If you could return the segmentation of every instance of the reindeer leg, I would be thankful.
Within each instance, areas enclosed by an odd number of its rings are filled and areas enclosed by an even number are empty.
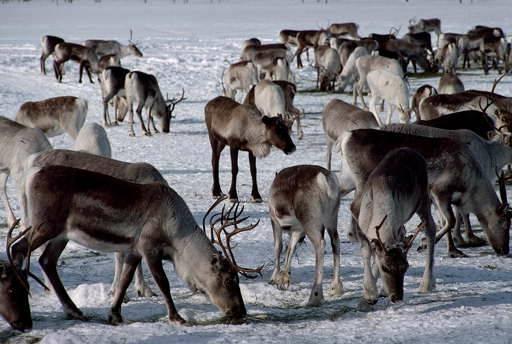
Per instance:
[[[231,170],[232,178],[231,185],[229,193],[229,199],[234,202],[238,200],[236,185],[238,170],[238,148],[236,148],[230,147],[231,165],[232,172]]]
[[[454,233],[454,241],[457,247],[462,247],[466,244],[461,234],[461,232],[460,228],[463,215],[459,207],[455,207],[455,218]]]
[[[159,133],[159,131],[156,127],[154,122],[154,118],[155,117],[151,116],[151,121],[153,129],[155,133]],[[149,129],[149,124],[148,127]]]
[[[434,254],[435,238],[435,233],[436,229],[434,220],[431,213],[430,206],[430,201],[425,201],[422,211],[418,214],[425,225],[425,235],[427,243],[427,251],[425,257],[425,268],[422,282],[421,282],[419,291],[424,293],[432,291],[435,287],[435,279],[433,276]]]
[[[151,130],[150,124],[152,117],[151,110],[151,106],[149,110],[148,109],[148,114],[147,127],[148,131],[146,133],[147,136],[151,136],[152,135]]]
[[[309,234],[309,238],[313,245],[315,249],[315,277],[314,282],[309,299],[307,305],[310,306],[318,306],[323,300],[323,293],[322,282],[323,278],[324,256],[325,245],[324,232],[324,228],[320,224],[320,228],[315,227],[311,227],[309,224],[304,227],[313,229]]]
[[[361,241],[361,252],[363,260],[364,273],[363,280],[363,297],[365,301],[369,304],[375,304],[378,298],[377,281],[372,272],[372,265],[371,261],[372,255],[372,251],[369,242],[363,239]]]
[[[115,253],[114,266],[114,276],[109,293],[113,295],[115,295],[115,294],[118,289],[118,288],[120,281],[120,275],[122,270],[122,266],[124,259],[125,256],[123,252],[117,252]]]
[[[333,279],[331,284],[330,289],[332,295],[339,296],[343,294],[343,285],[340,276],[340,242],[339,235],[337,230],[337,226],[333,228],[328,227],[326,228],[330,238],[333,255]],[[337,224],[337,211],[334,216],[336,222]]]
[[[251,195],[252,197],[252,201],[258,203],[262,202],[262,199],[260,195],[258,190],[257,179],[256,158],[253,154],[252,152],[248,152],[249,158],[250,170],[252,181],[252,190]]]
[[[134,123],[133,114],[133,104],[131,103],[129,103],[129,115],[128,113],[130,125],[129,132],[129,136],[135,136],[134,128],[133,127]]]
[[[108,110],[108,105],[110,101],[115,95],[112,92],[107,95],[107,96],[103,98],[104,112],[104,122],[105,126],[111,126],[112,124],[110,120],[110,118]]]
[[[142,265],[143,264],[139,263],[136,270],[135,277],[135,287],[137,291],[138,296],[145,297],[151,297],[156,296],[156,295],[147,284],[144,279]]]
[[[449,201],[449,197],[445,197],[441,198],[435,194],[434,199],[441,214],[444,219],[445,223],[443,227],[439,232],[436,237],[436,243],[441,239],[444,234],[448,234],[447,242],[448,253],[449,257],[455,258],[456,257],[465,257],[466,255],[461,251],[456,248],[453,242],[453,239],[451,235],[451,231],[455,223],[455,219],[452,208]]]
[[[77,82],[82,83],[82,79],[84,66],[84,61],[81,61],[79,65],[79,81]]]
[[[212,194],[214,198],[221,197],[223,194],[220,186],[219,177],[219,162],[221,153],[224,149],[225,145],[217,140],[214,136],[210,134],[209,138],[212,150],[212,155],[211,159],[212,167],[213,181]]]
[[[331,139],[327,137],[327,141],[326,158],[326,166],[329,171],[331,171],[331,164],[332,154],[332,150],[334,143]]]
[[[49,241],[39,259],[39,262],[43,271],[50,282],[52,287],[63,307],[65,314],[72,319],[86,320],[86,318],[73,302],[69,296],[62,283],[56,269],[58,259],[67,245],[68,239],[55,239],[50,241]],[[34,249],[38,246],[34,244],[32,247]]]
[[[90,83],[94,83],[93,79],[92,78],[90,68],[88,62],[85,66],[85,69],[87,74],[90,81]]]
[[[40,70],[43,75],[46,75],[46,71],[45,64],[47,57],[47,55],[43,53],[42,52],[40,59]]]
[[[301,115],[299,113],[296,117],[297,129],[297,136],[299,140],[302,140],[304,134],[302,129],[301,122],[301,118],[300,120]]]
[[[291,227],[290,232],[290,239],[288,245],[284,267],[284,270],[280,271],[274,280],[275,283],[279,289],[283,290],[288,289],[291,280],[290,277],[290,271],[292,258],[296,248],[297,243],[304,237],[304,233],[301,228],[298,230]]]
[[[9,174],[4,172],[0,172],[0,185],[2,186],[1,195],[4,203],[6,214],[7,212],[7,222],[8,226],[11,226],[16,220],[15,214],[14,213],[12,209],[8,198],[6,189],[8,177],[9,177]]]
[[[61,83],[62,81],[62,74],[60,68],[60,64],[56,61],[55,60],[53,64],[55,76],[58,82]]]
[[[466,235],[468,239],[468,247],[479,247],[487,245],[487,241],[475,235],[472,229],[469,214],[464,214],[463,216],[463,220],[464,222]]]
[[[144,105],[144,103],[142,102],[140,102],[136,110],[137,115],[141,124],[142,131],[147,135],[151,136],[151,133],[148,134],[148,131],[145,126],[144,123],[142,116],[142,112]]]
[[[133,278],[134,273],[138,264],[140,264],[141,256],[132,252],[125,255],[124,262],[118,286],[117,286],[111,307],[110,313],[108,318],[108,322],[113,325],[121,324],[123,321],[121,314],[121,306],[125,296],[128,287]]]
[[[280,266],[280,258],[282,250],[282,229],[271,217],[271,223],[273,231],[274,243],[274,258],[275,256],[274,268],[271,279],[268,284],[278,284],[279,279],[279,275],[281,271]]]
[[[175,307],[170,291],[170,287],[169,282],[165,274],[162,264],[162,257],[146,252],[144,255],[144,259],[145,259],[152,274],[154,279],[162,293],[164,297],[166,304],[168,312],[168,319],[170,323],[175,323],[182,324],[186,322],[178,313]]]

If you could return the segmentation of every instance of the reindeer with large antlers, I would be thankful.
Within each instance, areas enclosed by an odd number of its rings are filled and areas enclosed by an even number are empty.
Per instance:
[[[407,253],[418,231],[424,227],[427,240],[428,251],[425,259],[425,270],[420,288],[420,292],[428,292],[433,289],[435,282],[432,275],[434,259],[435,225],[431,214],[426,161],[420,154],[410,148],[401,148],[389,152],[368,177],[363,189],[354,200],[351,207],[353,214],[359,225],[357,236],[360,242],[364,268],[363,297],[369,303],[376,303],[378,295],[376,282],[380,272],[384,288],[391,301],[395,302],[403,299],[403,286],[404,276],[408,268]],[[405,225],[415,213],[419,216],[422,222],[414,236],[410,238],[406,236]],[[377,265],[379,273],[372,272],[372,258]],[[408,161],[404,166],[403,161]]]
[[[133,108],[136,104],[136,112],[140,122],[142,130],[148,136],[152,136],[151,132],[150,123],[151,123],[155,132],[159,132],[154,123],[154,116],[158,117],[161,121],[161,130],[165,133],[169,133],[170,128],[170,124],[175,106],[186,99],[184,96],[185,92],[183,88],[180,98],[164,99],[157,80],[154,75],[145,73],[138,71],[133,71],[126,75],[124,87],[129,110],[130,128],[130,136],[135,136],[133,125]],[[144,107],[148,108],[147,130],[142,117],[142,111]]]
[[[8,245],[9,258],[16,262],[16,266],[28,266],[31,252],[41,246],[45,246],[39,261],[67,315],[76,319],[85,319],[84,315],[69,297],[57,273],[57,262],[70,239],[86,247],[103,251],[124,252],[125,258],[119,287],[115,293],[108,321],[113,324],[122,323],[121,306],[126,290],[141,259],[145,260],[166,302],[169,323],[184,323],[185,321],[178,313],[171,296],[169,283],[162,266],[162,260],[171,260],[177,273],[192,289],[206,294],[210,299],[230,320],[241,321],[247,314],[240,290],[237,270],[232,262],[218,252],[197,223],[183,199],[171,188],[162,184],[135,184],[94,172],[61,166],[48,166],[31,175],[27,183],[28,206],[32,227],[24,231]],[[224,214],[221,226],[217,231],[226,233],[225,227],[238,225],[245,219],[240,219],[241,212]],[[17,271],[24,283],[28,285],[26,276]]]
[[[290,284],[290,271],[292,259],[297,243],[307,237],[313,244],[315,251],[315,278],[308,302],[309,306],[318,306],[323,300],[323,291],[322,286],[324,250],[325,245],[324,234],[325,229],[330,236],[333,254],[333,266],[334,274],[331,286],[331,292],[335,295],[342,295],[343,289],[339,273],[340,267],[340,244],[337,229],[337,218],[340,202],[340,192],[336,175],[322,167],[313,165],[299,165],[284,169],[277,174],[271,186],[269,203],[274,239],[275,267],[272,275],[271,282],[281,289],[287,289]],[[280,268],[280,259],[282,248],[282,232],[289,233],[290,239],[286,255],[284,270]]]

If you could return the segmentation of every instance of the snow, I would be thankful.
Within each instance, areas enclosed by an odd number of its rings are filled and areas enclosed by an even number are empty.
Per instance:
[[[83,322],[66,319],[55,295],[46,293],[34,283],[31,301],[35,329],[21,335],[10,330],[6,322],[0,320],[0,339],[15,342],[72,343],[200,343],[333,342],[360,343],[417,342],[446,343],[472,342],[507,343],[512,337],[512,269],[509,258],[495,256],[490,247],[466,250],[470,258],[447,259],[444,242],[437,246],[435,263],[436,291],[426,294],[417,293],[423,270],[423,255],[413,249],[409,254],[410,268],[405,278],[406,300],[393,306],[382,300],[370,310],[358,307],[362,292],[362,265],[358,247],[345,239],[349,222],[350,196],[342,200],[339,225],[342,242],[342,275],[345,293],[342,297],[331,297],[328,292],[332,270],[330,245],[326,246],[324,285],[325,302],[318,308],[305,307],[314,277],[314,256],[311,244],[302,245],[293,261],[290,290],[281,291],[268,284],[273,265],[273,237],[266,204],[246,204],[246,213],[261,223],[256,229],[238,240],[237,250],[240,263],[247,266],[265,265],[263,278],[252,280],[241,279],[241,289],[249,314],[248,324],[235,326],[221,324],[221,314],[205,297],[192,294],[176,276],[170,263],[166,265],[175,302],[181,315],[190,322],[185,326],[170,325],[165,321],[166,311],[162,297],[140,298],[130,289],[130,301],[121,308],[125,324],[115,327],[106,324],[110,298],[108,292],[113,274],[113,256],[90,251],[70,242],[59,263],[59,272],[71,297],[91,320]],[[77,95],[89,100],[88,122],[102,122],[102,109],[98,84],[78,83],[77,66],[69,63],[63,84],[57,84],[52,74],[50,58],[47,64],[48,76],[39,75],[39,38],[45,34],[58,35],[70,41],[82,41],[89,38],[111,38],[127,41],[130,28],[145,57],[140,59],[129,57],[122,61],[126,67],[155,73],[163,91],[175,96],[185,87],[187,101],[177,106],[170,134],[142,138],[140,126],[134,126],[138,137],[129,137],[126,124],[108,130],[114,157],[121,160],[150,162],[158,168],[171,185],[186,201],[199,222],[212,201],[210,150],[202,113],[205,103],[220,93],[220,76],[228,61],[236,61],[243,40],[256,36],[267,42],[276,41],[280,30],[285,28],[314,29],[336,21],[357,21],[363,33],[387,32],[391,26],[401,26],[404,33],[409,17],[440,17],[446,32],[462,32],[477,24],[500,25],[507,32],[512,32],[509,0],[478,0],[460,5],[454,0],[412,0],[408,3],[397,0],[330,0],[327,5],[310,0],[303,4],[297,0],[270,1],[226,0],[221,1],[190,0],[188,4],[149,0],[146,5],[141,1],[103,0],[100,4],[89,0],[75,1],[72,5],[47,0],[0,3],[0,114],[13,119],[22,102],[62,95]],[[296,141],[297,152],[288,156],[274,149],[269,157],[258,161],[258,179],[263,199],[268,199],[268,190],[276,171],[295,164],[324,164],[325,143],[319,117],[323,107],[330,99],[341,95],[301,92],[296,97],[297,106],[306,110],[303,141]],[[472,70],[461,74],[467,88],[489,89],[496,75],[483,76],[480,71]],[[246,155],[241,153],[238,186],[239,197],[245,202],[250,198],[250,177]],[[308,66],[296,74],[300,90],[312,90],[315,78],[313,68]],[[225,149],[221,163],[221,186],[227,192],[230,180],[229,152]],[[59,148],[72,147],[72,141],[67,135],[51,138],[52,145]],[[437,78],[410,78],[412,89],[424,83],[437,84]],[[510,79],[505,78],[496,91],[511,96]],[[32,270],[41,275],[36,253],[32,260]],[[6,230],[1,230],[0,248],[4,246]],[[156,291],[157,287],[146,272],[151,287]],[[15,195],[11,180],[8,195]],[[1,207],[0,218],[5,220],[5,211]],[[333,167],[340,168],[335,158]],[[416,219],[408,227],[415,228]]]

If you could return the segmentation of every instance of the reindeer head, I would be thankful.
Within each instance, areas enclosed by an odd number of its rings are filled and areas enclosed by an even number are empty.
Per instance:
[[[161,127],[163,132],[165,133],[169,133],[170,129],[170,125],[171,119],[176,116],[173,116],[173,111],[175,110],[175,106],[179,103],[185,100],[184,93],[185,95],[184,89],[182,89],[182,93],[180,97],[179,98],[175,98],[169,99],[167,95],[165,102],[165,112],[161,118]]]
[[[489,241],[495,252],[499,255],[507,255],[509,252],[509,231],[512,215],[512,211],[509,206],[506,192],[504,172],[503,172],[498,176],[499,190],[501,201],[495,210],[495,216],[490,216],[490,223],[483,223],[483,226]]]
[[[25,286],[28,285],[25,275],[22,274],[25,284],[18,279],[14,266],[6,262],[0,261],[0,314],[9,324],[12,328],[21,331],[32,329],[32,323],[30,307],[28,300],[28,291]]]
[[[384,223],[387,217],[387,214],[376,228],[377,239],[372,239],[370,243],[372,248],[375,253],[378,266],[382,279],[385,290],[392,302],[400,301],[403,299],[404,289],[404,277],[409,265],[407,259],[407,252],[414,239],[410,239],[410,243],[406,240],[397,242],[393,247],[386,247],[380,236],[380,230]]]
[[[143,57],[143,54],[138,48],[135,44],[130,42],[128,45],[128,49],[131,55],[138,57]]]
[[[265,134],[267,142],[281,150],[286,154],[290,154],[294,152],[296,148],[290,136],[289,128],[287,124],[281,115],[275,117],[262,116],[262,121],[265,126]]]
[[[239,282],[238,273],[248,278],[255,278],[262,273],[263,265],[256,268],[251,268],[241,267],[236,261],[233,250],[232,238],[236,235],[256,228],[259,222],[244,226],[243,222],[247,220],[249,216],[241,217],[244,207],[240,207],[240,203],[234,202],[228,210],[224,205],[220,213],[213,214],[210,218],[210,239],[212,243],[220,248],[221,252],[214,254],[210,263],[210,268],[215,278],[209,280],[205,289],[213,303],[217,305],[226,315],[232,321],[241,321],[246,315],[246,311],[239,287]],[[210,207],[203,218],[203,229],[206,234],[206,221],[209,215],[215,207],[226,199],[226,197],[221,197]]]

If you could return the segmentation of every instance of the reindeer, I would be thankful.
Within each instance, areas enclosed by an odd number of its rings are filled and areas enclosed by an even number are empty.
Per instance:
[[[78,151],[62,150],[58,149],[43,152],[39,154],[30,156],[25,163],[23,184],[26,184],[25,179],[36,170],[49,166],[63,166],[81,169],[104,174],[133,183],[142,184],[146,184],[159,183],[168,186],[167,182],[157,169],[148,163],[129,163],[111,159],[104,147],[93,148],[98,144],[90,145],[82,144],[82,145],[72,147]],[[142,268],[138,266],[135,277],[135,286],[138,295],[149,297],[154,295],[149,286],[144,282]],[[115,273],[111,289],[112,294],[115,294],[115,290],[119,285],[120,277],[124,255],[118,252],[115,257]],[[26,202],[27,198],[24,192],[21,204],[24,211],[24,219],[28,218]],[[95,156],[95,152],[103,153]]]
[[[40,44],[41,46],[40,68],[41,72],[45,75],[46,75],[46,59],[51,55],[54,53],[55,47],[57,44],[65,42],[63,41],[65,40],[61,38],[56,36],[46,35],[41,38]]]
[[[321,29],[322,30],[309,30],[299,31],[296,37],[298,44],[297,49],[293,57],[297,57],[297,68],[303,68],[301,56],[304,51],[309,48],[316,48],[319,46],[327,44],[329,40],[330,36],[329,32],[325,30]]]
[[[407,123],[410,121],[411,111],[409,105],[409,89],[407,83],[399,76],[384,70],[375,70],[369,72],[367,76],[368,85],[371,93],[370,106],[370,111],[372,111],[379,126],[383,127],[377,108],[377,104],[380,99],[385,100],[388,104],[389,110],[387,120],[387,124],[390,124],[394,108],[399,109],[400,121]]]
[[[298,46],[297,35],[300,31],[296,30],[293,30],[285,29],[280,31],[279,35],[281,43],[288,45]]]
[[[428,58],[428,50],[424,48],[423,44],[409,41],[402,39],[391,39],[383,43],[379,48],[379,52],[383,52],[381,55],[389,57],[398,57],[398,60],[403,63],[404,73],[409,62],[413,63],[414,73],[417,73],[417,64],[426,72],[435,71],[435,68],[431,64]]]
[[[127,74],[125,78],[125,91],[129,112],[130,127],[129,136],[135,136],[133,125],[133,108],[136,104],[136,112],[141,124],[141,127],[146,136],[152,136],[150,122],[155,133],[159,133],[154,122],[154,116],[160,118],[161,124],[161,130],[165,133],[169,133],[170,129],[170,123],[173,116],[173,112],[177,104],[185,100],[184,95],[185,93],[183,88],[180,98],[164,99],[157,80],[154,75],[145,73],[138,71],[132,71]],[[142,117],[142,111],[144,107],[148,109],[148,113],[147,130]]]
[[[426,159],[430,191],[433,199],[444,220],[444,224],[437,237],[441,238],[446,232],[450,238],[455,219],[452,208],[454,204],[465,213],[472,213],[476,214],[493,248],[498,255],[506,255],[509,251],[509,236],[510,218],[506,198],[502,198],[502,203],[498,199],[491,183],[465,143],[461,143],[451,139],[438,137],[434,138],[370,129],[359,129],[351,132],[342,143],[343,154],[342,159],[343,164],[342,175],[339,179],[343,195],[351,191],[355,186],[356,192],[354,199],[358,198],[369,175],[382,160],[386,154],[395,149],[405,147],[418,151]],[[452,245],[453,241],[448,240],[448,251],[453,258],[464,255]]]
[[[442,65],[443,72],[448,73],[455,72],[459,56],[458,55],[458,48],[456,43],[451,42],[447,44],[442,48],[438,49],[437,54],[436,52],[435,60]]]
[[[244,48],[241,55],[240,60],[243,61],[250,61],[254,62],[254,58],[256,54],[260,53],[264,53],[272,56],[272,58],[287,58],[288,50],[287,46],[284,44],[264,44],[260,45],[250,45]]]
[[[257,54],[255,58],[255,62],[258,67],[263,74],[264,72],[264,79],[278,81],[276,80],[289,81],[293,83],[294,77],[291,71],[290,66],[287,60],[282,58],[276,58],[271,61],[265,61],[266,63],[260,63],[264,62],[259,59],[259,54]]]
[[[358,31],[359,27],[357,23],[351,22],[348,22],[344,23],[336,23],[330,24],[328,28],[327,29],[331,35],[335,36],[342,35],[348,35],[352,37],[353,38],[359,38]]]
[[[426,84],[421,86],[416,90],[416,91],[411,100],[411,110],[415,113],[417,118],[419,118],[419,106],[423,100],[433,95],[437,95],[439,93],[438,92],[435,87],[434,87],[430,85]]]
[[[425,19],[421,19],[418,21],[414,18],[409,21],[409,25],[408,29],[410,33],[427,32],[435,32],[438,40],[441,33],[441,20],[437,18]]]
[[[490,42],[494,42],[498,41],[501,42],[501,39],[505,37],[502,28],[493,28],[482,26],[477,26],[470,30],[461,38],[459,42],[459,46],[461,50],[464,57],[463,64],[463,68],[467,67],[470,68],[470,61],[469,57],[470,53],[476,51],[480,53],[484,70],[487,74],[487,70],[485,54],[485,41]]]
[[[384,70],[393,73],[402,78],[404,77],[404,72],[397,60],[380,56],[375,56],[369,55],[359,57],[355,62],[357,71],[359,78],[357,85],[353,89],[353,102],[355,106],[357,104],[357,100],[358,94],[360,97],[364,107],[367,107],[362,93],[364,88],[367,84],[367,76],[370,71],[377,70]]]
[[[415,45],[418,45],[427,50],[431,55],[435,55],[434,54],[431,41],[431,36],[429,32],[421,31],[423,32],[410,33],[412,32],[410,32],[406,34],[401,38],[405,41]]]
[[[334,91],[335,86],[335,82],[341,72],[342,69],[338,53],[335,49],[328,46],[316,46],[315,49],[315,59],[316,63],[315,66],[317,70],[317,87],[320,87],[320,91]]]
[[[72,149],[78,151],[83,151],[88,153],[107,157],[111,159],[112,153],[111,146],[109,141],[108,136],[104,128],[100,125],[96,123],[90,123],[84,125],[80,130]]]
[[[352,130],[366,128],[380,128],[373,114],[360,108],[339,99],[333,99],[326,105],[322,113],[322,124],[326,138],[327,145],[326,156],[326,165],[328,170],[331,171],[331,157],[333,145],[337,142],[342,142],[345,136]]]
[[[98,57],[93,49],[74,43],[63,42],[56,45],[54,53],[54,65],[53,65],[56,78],[59,82],[62,82],[64,63],[70,60],[72,60],[79,63],[79,83],[83,82],[82,81],[83,70],[85,69],[91,83],[93,83],[91,75],[91,71],[97,75],[100,71],[98,63]]]
[[[286,154],[291,154],[296,148],[290,137],[288,128],[281,117],[272,117],[262,116],[256,107],[240,104],[229,98],[220,96],[209,101],[205,107],[205,119],[212,151],[213,186],[212,191],[213,197],[221,197],[222,193],[219,181],[219,161],[222,150],[228,145],[231,153],[232,180],[229,195],[230,200],[237,200],[236,180],[238,171],[238,151],[248,151],[252,184],[252,201],[261,202],[261,197],[258,190],[256,172],[256,157],[260,158],[268,155],[272,146],[275,146]]]
[[[61,134],[65,132],[75,140],[85,121],[88,109],[88,102],[84,99],[72,96],[63,96],[41,100],[43,101],[26,102],[21,106],[16,115],[15,121],[30,128],[39,128],[47,135],[51,137]]]
[[[256,38],[252,38],[245,40],[242,45],[242,50],[249,46],[261,46],[262,43],[261,43],[260,39]]]
[[[137,57],[143,57],[143,55],[136,45],[131,42],[129,44],[125,45],[115,40],[105,40],[91,39],[84,42],[84,46],[93,50],[98,56],[111,55],[116,55],[120,59],[131,55]]]
[[[369,55],[368,50],[364,47],[357,47],[350,55],[348,59],[345,64],[343,64],[342,72],[339,76],[339,81],[340,83],[339,88],[340,92],[344,92],[346,86],[351,85],[354,89],[354,83],[357,81],[358,73],[356,66],[356,60],[360,57]]]
[[[453,69],[449,72],[444,72],[440,79],[438,86],[438,90],[440,94],[454,94],[459,93],[464,91],[464,85],[460,79],[457,75]]]
[[[125,118],[118,113],[118,108],[119,102],[117,99],[125,96],[125,82],[126,76],[130,71],[124,68],[116,66],[108,67],[100,74],[99,79],[101,88],[103,103],[104,126],[118,125],[118,121],[123,121]],[[108,104],[114,98],[114,113],[115,120],[112,124],[108,111]]]
[[[0,260],[0,314],[9,324],[12,328],[19,331],[23,331],[32,329],[32,321],[27,291],[24,289],[25,285],[20,281],[14,271],[15,267],[14,267],[6,261]]]
[[[290,284],[290,272],[291,262],[297,243],[307,236],[314,246],[315,252],[315,278],[308,302],[308,306],[318,306],[323,300],[323,290],[322,286],[324,250],[325,246],[324,229],[329,234],[333,253],[333,266],[334,274],[331,286],[331,292],[335,295],[340,295],[344,292],[339,272],[340,268],[340,244],[337,229],[337,218],[340,202],[340,193],[336,175],[319,166],[311,165],[299,165],[283,169],[275,177],[270,189],[269,210],[272,224],[274,240],[275,265],[270,283],[276,285],[280,289],[287,289]],[[284,270],[280,268],[280,259],[282,248],[282,232],[289,233],[290,239],[286,255]]]
[[[250,88],[258,82],[258,72],[256,66],[253,62],[249,61],[241,61],[230,65],[223,74],[223,81],[224,95],[231,98],[235,101],[236,93],[239,90],[243,92],[248,92]]]
[[[405,237],[405,225],[416,212],[423,224],[418,227],[418,231],[425,226],[425,236],[427,240],[428,251],[425,257],[425,268],[422,282],[420,286],[420,292],[431,292],[435,285],[433,274],[435,234],[435,224],[431,214],[428,187],[427,164],[424,158],[414,150],[407,148],[399,148],[389,152],[369,175],[362,190],[354,200],[351,207],[354,217],[358,222],[358,230],[357,234],[360,242],[364,268],[363,289],[363,297],[368,303],[373,304],[377,302],[378,294],[376,281],[381,274],[385,291],[392,302],[402,301],[404,292],[404,277],[409,265],[407,259],[407,253],[412,245],[415,235],[410,238]],[[378,270],[375,275],[372,271],[372,259]],[[406,167],[401,163],[407,161]]]
[[[8,226],[14,225],[16,218],[8,199],[6,187],[9,176],[13,175],[16,187],[18,201],[23,199],[23,185],[24,162],[30,155],[52,149],[51,144],[41,130],[36,128],[30,128],[4,117],[0,116],[0,180],[1,194],[4,203]]]
[[[7,248],[12,261],[28,266],[31,252],[41,246],[46,245],[39,261],[67,315],[75,319],[85,319],[83,314],[69,297],[56,271],[58,259],[70,239],[88,248],[126,253],[119,287],[116,291],[109,316],[109,323],[116,324],[122,323],[121,306],[128,285],[132,280],[135,269],[142,259],[147,263],[154,278],[165,299],[169,323],[184,323],[173,302],[168,281],[162,266],[162,260],[172,260],[178,275],[195,291],[202,291],[230,320],[239,321],[246,317],[246,310],[239,286],[236,266],[219,253],[196,222],[185,202],[174,190],[163,184],[139,184],[131,183],[102,174],[63,166],[48,166],[31,175],[27,183],[27,196],[32,227],[24,232]],[[232,214],[222,214],[222,225],[215,230],[220,235],[232,226],[237,229],[227,235],[228,247],[230,238],[243,230],[240,213]],[[92,220],[95,226],[90,226]]]
[[[303,133],[300,123],[300,117],[304,114],[292,104],[296,93],[296,86],[290,82],[284,81],[274,81],[262,80],[250,90],[245,99],[243,104],[255,106],[260,111],[263,116],[276,117],[282,116],[287,126],[291,129],[295,120],[297,123],[297,133],[298,139],[302,139]]]

